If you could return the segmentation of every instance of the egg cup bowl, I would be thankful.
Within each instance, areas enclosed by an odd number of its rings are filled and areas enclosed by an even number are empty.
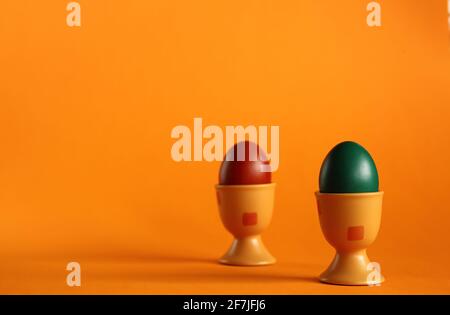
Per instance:
[[[219,259],[220,263],[224,264],[242,266],[257,266],[274,264],[276,260],[265,247],[261,239],[260,234],[268,227],[271,222],[274,204],[275,186],[275,182],[270,184],[248,185],[216,185],[217,200],[221,219],[225,227],[234,237],[232,244],[226,254]]]
[[[381,219],[383,192],[363,193],[324,193],[316,192],[316,196],[320,225],[323,233],[328,243],[336,249],[336,254],[331,264],[319,277],[320,281],[325,283],[343,285],[377,285],[384,281],[384,277],[380,274],[374,277],[372,273],[374,272],[369,259],[366,253],[366,249],[373,243],[377,236],[379,230]]]

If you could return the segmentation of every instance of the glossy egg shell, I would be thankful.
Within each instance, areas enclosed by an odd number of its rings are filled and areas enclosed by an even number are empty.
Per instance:
[[[330,151],[323,162],[320,172],[319,179],[320,193],[354,193],[377,192],[379,188],[379,181],[377,169],[373,159],[367,150],[357,143],[348,141],[338,144]]]
[[[236,144],[227,154],[221,165],[219,173],[219,185],[254,185],[271,183],[271,172],[262,172],[260,168],[264,165],[269,165],[269,162],[265,160],[266,156],[264,152],[260,155],[259,146],[252,142],[247,141]],[[245,149],[245,155],[240,162],[238,159],[238,146]],[[250,149],[257,153],[256,160],[250,160]],[[232,156],[234,160],[227,160],[226,156]]]

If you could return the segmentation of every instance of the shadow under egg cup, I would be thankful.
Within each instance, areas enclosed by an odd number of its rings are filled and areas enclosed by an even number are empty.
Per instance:
[[[262,242],[260,234],[268,227],[271,222],[274,204],[275,186],[275,182],[270,184],[248,185],[216,185],[217,200],[221,219],[225,227],[235,238],[227,253],[219,259],[220,263],[225,264],[243,266],[257,266],[274,264],[276,260],[266,248]]]
[[[366,253],[366,249],[373,243],[377,236],[380,226],[381,220],[383,192],[363,193],[324,193],[316,192],[316,196],[320,225],[323,233],[328,243],[336,249],[336,254],[331,264],[320,276],[320,281],[326,283],[342,285],[375,285],[384,281],[384,277],[380,273],[375,277],[370,273],[374,272],[369,259]]]

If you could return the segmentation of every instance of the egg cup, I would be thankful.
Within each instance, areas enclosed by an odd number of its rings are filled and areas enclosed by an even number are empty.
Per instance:
[[[371,276],[372,270],[369,259],[366,253],[367,247],[373,243],[377,236],[379,229],[381,220],[383,192],[363,193],[324,193],[316,192],[316,196],[320,225],[323,233],[328,243],[336,249],[336,254],[331,264],[319,277],[321,282],[342,285],[376,285],[384,281],[384,277],[380,273],[374,280]]]
[[[248,185],[216,185],[217,200],[221,219],[225,227],[234,237],[233,243],[225,255],[220,258],[219,262],[223,264],[243,266],[256,266],[273,264],[277,261],[269,252],[264,245],[260,235],[269,225],[271,221],[274,204],[275,182],[270,184]]]

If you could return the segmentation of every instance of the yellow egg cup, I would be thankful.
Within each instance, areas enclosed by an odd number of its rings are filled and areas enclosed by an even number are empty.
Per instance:
[[[331,264],[319,277],[321,282],[342,285],[375,285],[384,281],[384,277],[381,274],[374,279],[371,275],[373,271],[366,253],[366,248],[373,243],[377,236],[379,230],[381,219],[383,192],[337,194],[316,192],[316,197],[318,209],[320,225],[323,233],[328,243],[336,249],[336,254]]]
[[[219,259],[220,263],[224,264],[242,266],[257,266],[274,264],[276,260],[265,247],[261,239],[260,234],[268,227],[271,222],[274,204],[275,186],[275,182],[270,184],[252,185],[216,185],[217,200],[221,219],[226,229],[234,236],[234,240],[226,254]]]

